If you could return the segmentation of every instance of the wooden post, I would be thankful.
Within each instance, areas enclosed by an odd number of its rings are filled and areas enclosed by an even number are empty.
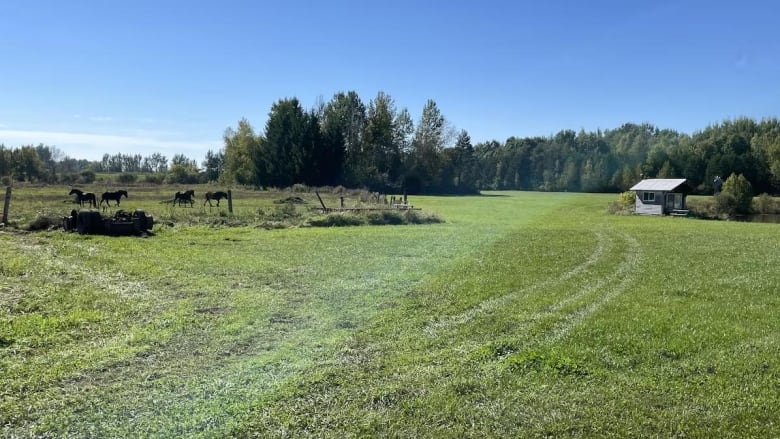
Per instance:
[[[227,192],[228,196],[228,207],[229,213],[233,214],[232,196],[232,192],[229,188]]]
[[[344,208],[344,198],[342,195],[340,198],[340,207],[343,208]]]
[[[315,193],[318,199],[321,204],[323,210],[327,210],[327,208],[324,203],[319,194],[318,191],[315,191]]]
[[[8,215],[10,203],[11,198],[12,190],[11,186],[7,186],[6,191],[3,212],[2,219],[2,223],[7,225],[8,223]]]
[[[407,203],[407,195],[406,190],[404,190],[403,199],[403,204],[406,205]]]

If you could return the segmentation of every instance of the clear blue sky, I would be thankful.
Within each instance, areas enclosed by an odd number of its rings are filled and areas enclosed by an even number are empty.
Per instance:
[[[308,108],[340,91],[355,90],[366,103],[382,90],[417,119],[427,99],[434,99],[453,128],[468,130],[474,142],[518,136],[551,135],[562,129],[613,129],[626,122],[644,122],[689,133],[733,117],[776,117],[780,108],[780,2],[772,1],[461,1],[230,1],[74,1],[5,0],[0,5],[0,142],[10,147],[42,143],[55,146],[71,157],[99,159],[103,153],[184,154],[200,162],[208,149],[221,149],[223,131],[245,117],[262,133],[271,105],[280,98],[296,97]]]

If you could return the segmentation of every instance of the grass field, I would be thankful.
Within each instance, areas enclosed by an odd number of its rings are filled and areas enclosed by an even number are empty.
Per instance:
[[[162,221],[151,238],[84,236],[54,230],[34,233],[0,232],[0,437],[768,437],[780,437],[780,295],[778,225],[609,215],[605,212],[614,195],[495,192],[477,197],[412,197],[411,203],[446,220],[441,225],[263,228],[274,201],[290,194],[237,192],[235,215],[213,208],[175,209],[159,202],[167,196],[150,189],[142,197],[131,194],[121,207],[142,208]],[[63,203],[63,188],[21,188],[13,220],[24,223],[41,214],[62,215],[71,207]]]

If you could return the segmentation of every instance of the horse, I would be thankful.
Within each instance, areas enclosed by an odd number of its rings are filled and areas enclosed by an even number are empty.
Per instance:
[[[228,194],[225,192],[219,191],[215,191],[217,192],[207,192],[205,195],[204,207],[207,202],[208,202],[209,206],[212,207],[211,200],[216,200],[218,206],[221,199],[228,199]]]
[[[188,190],[183,192],[176,192],[173,201],[174,205],[177,201],[180,205],[183,203],[189,203],[192,208],[194,202],[193,198],[196,192],[193,190]]]
[[[128,197],[127,191],[123,190],[119,190],[114,192],[105,192],[101,195],[101,199],[100,203],[101,207],[104,201],[105,201],[107,207],[110,207],[109,199],[116,201],[116,206],[119,206],[121,197],[123,196]]]
[[[95,194],[90,192],[83,192],[82,190],[73,188],[69,193],[69,195],[76,195],[76,202],[82,207],[86,201],[90,207],[97,207],[97,202]]]

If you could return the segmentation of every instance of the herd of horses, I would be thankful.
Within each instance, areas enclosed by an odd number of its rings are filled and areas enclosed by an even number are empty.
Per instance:
[[[110,201],[114,201],[116,202],[115,206],[119,206],[121,197],[123,196],[127,199],[128,193],[124,190],[120,190],[113,192],[105,192],[101,195],[99,204],[97,201],[97,197],[95,193],[87,192],[74,188],[69,193],[69,195],[76,195],[76,202],[81,206],[87,205],[90,207],[96,207],[101,206],[102,208],[104,201],[107,207],[111,207]]]
[[[173,203],[180,206],[183,204],[188,204],[193,208],[195,192],[194,190],[189,190],[182,192],[176,192],[174,196]],[[221,199],[228,199],[228,193],[221,191],[216,191],[214,192],[206,192],[204,199],[203,206],[205,206],[207,202],[211,208],[213,206],[211,202],[212,200],[216,201],[218,207]]]
[[[104,192],[100,197],[99,203],[95,193],[82,191],[82,190],[73,188],[68,195],[76,195],[76,202],[81,206],[96,207],[102,207],[105,201],[105,207],[111,207],[110,201],[116,201],[115,206],[119,206],[122,195],[127,199],[128,193],[124,190],[120,190],[112,192]],[[195,192],[194,190],[188,190],[183,192],[176,192],[172,201],[173,205],[184,206],[188,204],[193,208]],[[214,192],[206,192],[203,205],[204,207],[207,203],[212,207],[211,200],[215,200],[218,208],[221,199],[228,199],[228,193],[221,191]]]

